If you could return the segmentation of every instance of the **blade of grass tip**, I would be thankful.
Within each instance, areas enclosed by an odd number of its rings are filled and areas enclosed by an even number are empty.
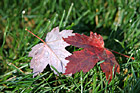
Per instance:
[[[99,89],[101,85],[100,83],[97,85],[95,86],[97,86],[95,90],[93,90],[95,91],[91,93],[97,93],[97,92]],[[100,80],[100,82],[101,82],[101,81]]]
[[[67,15],[64,23],[63,27],[65,27],[67,23],[69,15],[70,15],[73,5],[73,2],[70,7]]]
[[[132,53],[129,58],[127,62],[128,64],[129,62],[132,57],[133,53]]]
[[[1,76],[0,77],[1,78],[2,78],[13,73],[17,71],[16,69],[13,70]],[[28,66],[28,64],[25,64],[25,65],[19,68],[20,69],[24,68]]]
[[[26,88],[25,88],[19,93],[25,93]]]
[[[112,35],[113,35],[114,30],[112,30],[109,36],[108,41],[110,40]]]
[[[133,57],[128,56],[120,53],[110,49],[109,50],[117,54],[119,54],[125,57],[130,58],[133,60],[135,60],[135,58]]]
[[[84,86],[85,89],[84,90],[85,92],[86,90],[85,91],[86,88],[87,87],[92,83],[92,80],[93,82],[92,78],[87,82],[85,80],[86,84]],[[83,81],[84,83],[84,80]],[[91,88],[92,88],[92,87],[91,86]]]
[[[13,62],[11,63],[15,63],[18,62],[22,60],[24,60],[29,56],[25,55],[27,56],[21,57]]]
[[[23,71],[13,64],[11,63],[9,63],[9,66],[13,66],[15,68],[20,72],[23,74],[25,74]]]
[[[88,73],[87,72],[83,78],[83,81],[85,81],[88,77],[90,73],[90,70]]]
[[[79,89],[77,90],[80,91],[79,84],[80,83],[75,82],[77,81],[73,79],[75,78],[70,77],[71,79],[72,80],[68,79],[68,80],[74,84],[73,88],[70,88],[74,90],[75,89],[75,90]],[[76,89],[74,88],[76,87]]]
[[[51,85],[47,82],[48,78],[44,79],[43,77],[43,81],[41,81],[38,85],[36,90],[34,91],[37,92],[41,87],[45,87],[43,86],[48,85],[51,89],[52,91],[52,89]],[[49,79],[51,74],[52,77],[53,73],[52,73],[49,75]],[[45,73],[45,75],[46,75],[46,74]],[[44,75],[43,74],[43,76],[44,76]],[[45,84],[45,82],[46,82],[46,83]]]
[[[114,40],[121,45],[123,49],[125,49],[124,42],[120,42],[119,40],[115,39]]]
[[[90,12],[90,10],[88,10],[82,14],[75,22],[76,26],[78,24],[80,20]]]
[[[42,32],[43,32],[47,31],[48,32],[47,30],[51,22],[50,20],[49,20],[46,25]]]
[[[91,91],[94,93],[98,91],[95,90],[96,86],[96,82],[97,74],[95,72],[93,79],[93,85],[92,86],[93,90]]]
[[[102,93],[100,92],[104,91],[105,88],[102,87],[103,82],[106,80],[106,77],[103,77],[100,82],[98,86],[96,88],[96,92],[98,90],[99,93]],[[108,83],[108,82],[107,81],[107,83]],[[100,88],[101,88],[101,89],[100,90]]]
[[[49,73],[50,72],[47,72],[41,75],[40,74],[35,78],[34,82],[40,79]],[[33,73],[32,72],[32,74],[33,74]]]
[[[91,78],[89,78],[91,72],[92,73],[91,69],[90,71],[86,73],[83,77],[83,82],[86,82],[86,84],[84,84],[84,89],[83,87],[84,90],[82,91],[87,91],[87,88],[85,88],[91,84],[92,81],[93,83],[93,77]],[[85,81],[88,79],[88,82]],[[91,86],[90,88],[92,88]]]
[[[136,81],[137,79],[135,72],[135,71],[132,64],[133,64],[132,62],[131,67],[132,73]]]
[[[6,37],[9,26],[9,17],[8,19],[8,25],[7,25],[5,30],[4,33],[3,37],[3,41],[0,52],[2,53],[0,53],[2,57],[3,55],[2,51],[3,53],[3,48],[5,44],[6,40]]]
[[[57,71],[57,69],[55,67],[51,66],[53,69],[53,71],[54,69],[62,80],[61,74]],[[64,81],[60,81],[63,83],[64,85]]]
[[[103,60],[97,63],[97,65],[99,65],[104,62],[106,61]]]
[[[99,75],[101,80],[102,81],[103,81],[103,76],[102,75],[104,74],[102,74],[100,66],[98,66],[99,71],[100,71]],[[103,82],[102,82],[101,83],[101,88],[103,88]]]
[[[115,70],[115,65],[114,63],[112,70],[113,73],[112,74],[111,87],[112,85],[111,89],[112,87],[112,93],[114,93],[114,90],[116,86],[115,85],[114,75],[115,73],[114,68]]]
[[[63,20],[64,20],[65,12],[65,10],[64,10],[61,20],[59,24],[59,28],[61,28]]]
[[[74,90],[75,91],[79,90],[80,92],[81,90],[79,87],[82,85],[78,83],[79,84],[75,83],[76,87]]]
[[[54,17],[52,22],[49,26],[49,32],[54,25],[55,25],[57,17],[58,17],[58,14],[55,14],[55,17]]]
[[[83,75],[83,71],[80,72],[81,76],[80,78],[81,84],[81,93],[83,93],[83,77],[82,79]]]
[[[52,67],[54,71],[55,70],[60,77],[61,75],[54,66],[51,65],[51,69]]]
[[[123,91],[125,90],[121,89],[118,85],[117,87],[121,93],[125,93]]]
[[[39,24],[37,25],[34,31],[37,32],[41,26],[44,22],[44,20],[40,20]]]
[[[137,85],[138,87],[139,85],[139,91],[140,89],[139,83],[140,85],[140,80],[139,78],[134,86],[136,89]],[[138,92],[137,91],[137,93],[138,93]],[[138,89],[138,88],[137,88],[137,89]]]
[[[17,77],[15,76],[12,77],[6,80],[6,82],[7,82]]]
[[[105,92],[107,93],[108,90],[107,89],[109,80],[108,79],[106,83],[105,81]],[[109,77],[110,79],[110,74]]]

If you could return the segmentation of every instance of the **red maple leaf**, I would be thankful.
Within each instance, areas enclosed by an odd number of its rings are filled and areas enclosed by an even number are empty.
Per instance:
[[[95,34],[97,33],[90,32],[90,36],[82,35],[81,35],[77,33],[76,32],[75,36],[70,36],[67,38],[63,38],[64,40],[65,41],[70,44],[77,47],[84,48],[84,49],[80,51],[76,51],[72,53],[74,54],[70,56],[65,59],[70,61],[69,62],[66,67],[65,75],[68,74],[73,74],[82,70],[83,72],[87,72],[94,67],[97,62],[105,60],[104,61],[104,62],[100,64],[101,68],[105,74],[106,75],[106,79],[110,82],[112,79],[113,66],[115,65],[114,70],[114,76],[116,72],[120,73],[120,67],[116,60],[115,61],[115,57],[112,53],[112,52],[105,48],[104,49],[104,44],[103,37],[100,35]]]

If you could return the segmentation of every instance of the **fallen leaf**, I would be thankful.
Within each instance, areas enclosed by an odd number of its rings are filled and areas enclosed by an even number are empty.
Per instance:
[[[46,37],[46,42],[42,43],[40,43],[34,46],[31,51],[30,51],[28,56],[33,58],[32,59],[30,65],[30,66],[33,70],[34,75],[32,76],[35,76],[40,73],[45,69],[48,64],[56,68],[58,72],[60,72],[64,73],[65,72],[65,68],[66,64],[70,61],[64,59],[72,54],[70,53],[66,50],[65,49],[66,46],[69,46],[69,44],[63,41],[65,40],[61,39],[63,38],[61,37],[66,38],[69,36],[75,35],[72,32],[72,30],[64,30],[60,32],[59,33],[59,28],[57,27],[55,28],[50,32],[49,31]],[[51,68],[54,72],[56,74],[58,73],[56,72]]]
[[[94,67],[97,62],[105,60],[104,61],[104,62],[100,64],[101,68],[105,74],[107,79],[110,82],[112,79],[113,66],[115,65],[114,70],[114,76],[116,72],[120,73],[120,67],[116,60],[115,61],[115,57],[108,49],[104,48],[104,43],[103,39],[101,35],[97,35],[96,33],[91,32],[90,35],[90,37],[83,34],[84,35],[81,35],[77,33],[73,36],[69,36],[68,38],[63,38],[64,40],[65,41],[70,44],[77,47],[84,48],[83,50],[79,51],[77,51],[73,52],[73,55],[71,55],[65,59],[70,61],[69,62],[66,67],[66,70],[64,74],[66,75],[67,74],[71,74],[71,73],[73,74],[82,70],[83,72],[87,72]]]

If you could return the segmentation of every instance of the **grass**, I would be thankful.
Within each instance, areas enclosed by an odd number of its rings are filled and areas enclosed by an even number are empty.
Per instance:
[[[64,0],[40,0],[2,0],[0,3],[0,92],[49,92],[93,92],[93,93],[97,92],[99,93],[106,92],[138,93],[140,90],[140,34],[140,3],[139,5],[140,0],[109,0],[105,1],[101,0]],[[32,47],[37,44],[41,41],[26,31],[25,30],[26,27],[41,38],[45,39],[46,34],[53,28],[57,26],[62,30],[65,29],[72,29],[76,33],[83,33],[89,36],[89,32],[92,31],[102,35],[104,39],[106,48],[113,50],[126,55],[135,57],[135,60],[131,60],[130,58],[126,58],[120,55],[115,54],[117,60],[120,65],[120,74],[117,74],[109,84],[105,77],[105,75],[98,64],[92,69],[88,73],[78,72],[71,77],[67,77],[63,75],[57,76],[50,70],[49,65],[45,70],[45,71],[36,77],[32,79],[32,70],[29,66],[31,58],[28,57],[28,54]],[[79,49],[70,46],[67,49],[72,52]]]

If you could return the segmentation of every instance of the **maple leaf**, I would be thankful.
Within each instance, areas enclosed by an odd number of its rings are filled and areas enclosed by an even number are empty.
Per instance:
[[[90,32],[90,36],[87,36],[83,34],[84,35],[81,35],[77,33],[76,32],[75,36],[70,36],[67,38],[63,38],[64,40],[65,41],[70,44],[77,47],[84,48],[84,49],[80,51],[76,51],[72,53],[74,54],[70,56],[65,59],[70,61],[69,62],[66,67],[65,75],[68,74],[72,73],[73,74],[82,70],[83,72],[87,72],[94,67],[97,62],[105,60],[104,61],[104,62],[100,64],[101,68],[105,74],[107,79],[110,82],[112,78],[112,70],[114,65],[115,65],[114,69],[114,73],[118,72],[119,74],[120,70],[120,67],[116,60],[115,61],[115,57],[108,49],[104,48],[104,44],[103,37],[100,35],[95,34],[97,33]]]
[[[59,28],[57,27],[55,28],[50,32],[49,31],[46,37],[46,42],[45,42],[42,40],[44,43],[42,43],[35,45],[29,53],[28,57],[33,57],[30,64],[30,68],[34,69],[33,70],[33,74],[34,73],[33,77],[40,73],[45,69],[48,64],[51,65],[56,68],[58,72],[60,72],[64,73],[65,72],[65,68],[66,64],[70,61],[64,59],[72,54],[65,50],[66,45],[67,46],[69,46],[69,44],[63,41],[65,40],[61,39],[63,38],[61,37],[66,38],[69,36],[75,35],[72,32],[72,30],[64,30],[60,32],[59,33]],[[56,74],[58,73],[56,72],[51,68],[55,73]]]

